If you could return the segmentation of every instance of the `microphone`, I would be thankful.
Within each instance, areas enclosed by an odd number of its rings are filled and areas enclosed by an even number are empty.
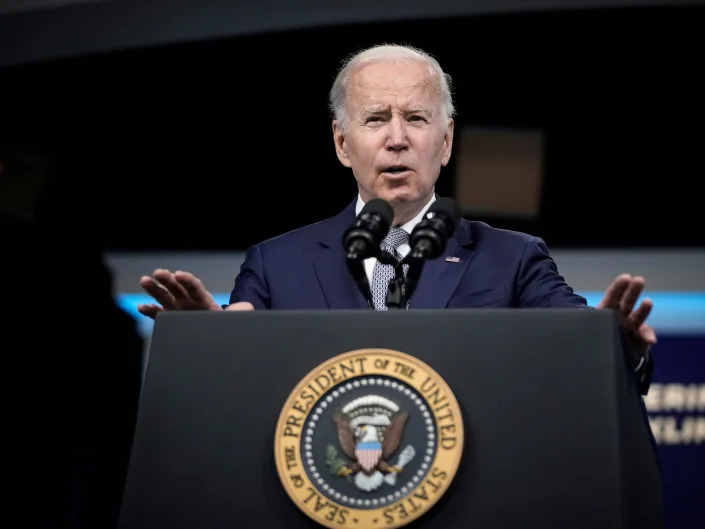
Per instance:
[[[407,256],[402,262],[410,266],[406,276],[405,295],[407,300],[411,298],[418,283],[425,260],[438,258],[445,249],[447,241],[454,233],[462,216],[460,206],[451,198],[441,197],[434,201],[410,235],[409,240],[411,250]]]
[[[457,202],[450,198],[441,197],[434,201],[425,214],[423,218],[412,231],[409,238],[409,243],[411,250],[408,257],[409,261],[423,259],[435,259],[443,253],[447,240],[454,234],[461,217],[461,210]]]
[[[353,224],[344,232],[343,241],[347,260],[361,260],[371,257],[379,257],[380,251],[380,245],[389,230],[394,218],[394,213],[390,204],[383,199],[375,198],[367,202]]]
[[[364,259],[371,257],[382,258],[380,245],[389,230],[394,218],[394,213],[391,205],[382,199],[375,198],[367,202],[353,224],[344,232],[343,241],[348,267],[359,289],[367,301],[369,306],[373,307],[372,295],[364,265]]]

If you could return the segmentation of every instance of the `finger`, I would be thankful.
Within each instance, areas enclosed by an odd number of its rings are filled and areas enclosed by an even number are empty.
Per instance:
[[[251,311],[255,310],[254,306],[249,302],[237,302],[229,305],[225,310],[228,311]]]
[[[639,330],[640,336],[643,341],[650,345],[653,345],[657,343],[657,338],[654,329],[647,324],[643,324]]]
[[[138,313],[139,312],[145,316],[149,317],[154,319],[158,313],[164,310],[161,306],[154,304],[141,304],[137,306]]]
[[[140,280],[140,284],[144,290],[167,310],[175,309],[176,307],[174,296],[162,285],[156,281],[153,277],[147,276],[143,276]]]
[[[620,274],[611,284],[606,291],[602,301],[598,304],[597,308],[608,308],[616,310],[620,310],[620,301],[631,280],[631,275],[627,274]]]
[[[629,316],[643,290],[645,284],[644,277],[636,277],[632,278],[623,294],[621,298],[619,309],[624,316]]]
[[[185,291],[191,300],[206,309],[221,309],[220,305],[216,303],[212,295],[206,289],[201,280],[189,272],[177,271],[174,275],[175,279]]]
[[[640,305],[636,310],[630,313],[628,317],[630,322],[634,329],[639,329],[646,320],[650,313],[653,307],[653,302],[650,298],[645,298]]]
[[[166,269],[156,269],[153,276],[171,293],[177,303],[186,301],[190,299],[189,293],[187,291],[175,278],[175,274]]]

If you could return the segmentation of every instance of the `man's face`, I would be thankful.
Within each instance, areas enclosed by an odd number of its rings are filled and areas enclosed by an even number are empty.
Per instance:
[[[431,198],[441,167],[448,163],[451,152],[453,133],[453,121],[442,118],[439,95],[427,65],[421,62],[376,62],[362,67],[352,74],[347,91],[348,128],[344,132],[336,121],[332,122],[338,160],[353,171],[362,199],[381,198],[396,206],[416,204],[420,207]]]

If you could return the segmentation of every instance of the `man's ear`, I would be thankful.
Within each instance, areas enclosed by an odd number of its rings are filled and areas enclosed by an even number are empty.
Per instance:
[[[453,139],[454,129],[454,121],[451,117],[449,120],[447,128],[444,135],[444,142],[442,160],[442,166],[446,166],[450,159],[451,155]]]
[[[346,167],[351,167],[350,159],[347,150],[346,137],[340,125],[337,120],[333,120],[332,125],[333,134],[337,157],[342,164]]]

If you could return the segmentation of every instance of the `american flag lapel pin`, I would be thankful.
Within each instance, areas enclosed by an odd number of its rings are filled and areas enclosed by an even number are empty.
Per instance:
[[[445,259],[446,262],[459,263],[461,262],[461,259],[459,257],[451,256],[447,256]]]

